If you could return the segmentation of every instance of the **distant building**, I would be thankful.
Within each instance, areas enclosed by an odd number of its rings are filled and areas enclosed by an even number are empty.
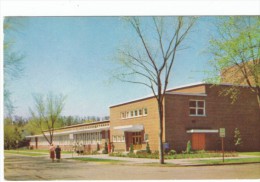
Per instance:
[[[102,122],[97,122],[81,124],[74,125],[61,128],[57,129],[54,130],[54,135],[53,144],[55,145],[59,145],[62,149],[63,150],[69,150],[69,151],[73,149],[73,146],[83,146],[85,151],[88,152],[96,151],[98,146],[101,151],[104,148],[105,142],[109,143],[109,130],[110,128],[109,121],[100,121]],[[46,140],[42,134],[38,135],[28,136],[26,138],[30,139],[30,146],[34,148],[35,149],[47,149],[49,148],[49,144]],[[49,136],[47,132],[46,133],[47,138]]]

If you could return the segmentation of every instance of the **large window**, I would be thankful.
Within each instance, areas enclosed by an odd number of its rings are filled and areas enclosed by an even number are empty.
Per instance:
[[[190,116],[204,116],[206,115],[205,110],[205,101],[203,100],[190,100],[189,102]]]

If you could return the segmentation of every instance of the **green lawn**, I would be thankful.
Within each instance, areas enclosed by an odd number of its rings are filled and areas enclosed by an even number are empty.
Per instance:
[[[86,162],[96,162],[107,163],[111,164],[115,163],[119,163],[123,161],[118,160],[108,159],[92,158],[87,157],[83,157],[81,158],[70,158],[70,159],[83,161]]]
[[[247,155],[256,156],[260,156],[260,152],[239,152],[239,155]]]
[[[224,160],[224,164],[243,163],[259,163],[260,161],[260,157],[256,157],[258,158],[242,158],[230,159],[226,159]],[[202,164],[223,164],[223,163],[222,159],[214,159],[210,160],[199,160],[193,161],[197,163],[198,162]]]
[[[34,149],[36,150],[23,149],[20,149],[16,150],[4,150],[5,153],[18,154],[23,155],[34,156],[38,156],[45,155],[49,154],[49,150],[42,150]],[[62,153],[66,154],[70,154],[71,152],[66,151],[62,151]]]
[[[22,150],[5,150],[4,153],[15,154],[23,155],[32,156],[42,156],[47,154],[48,153],[39,152],[35,152],[35,153]]]

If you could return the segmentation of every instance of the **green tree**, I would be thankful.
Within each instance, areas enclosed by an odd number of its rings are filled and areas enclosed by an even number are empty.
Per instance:
[[[35,110],[34,112],[31,108],[30,110],[32,117],[32,123],[34,127],[39,129],[48,143],[52,144],[53,140],[53,136],[54,130],[56,127],[60,127],[59,119],[65,103],[65,97],[62,95],[54,95],[50,92],[45,98],[41,95],[35,95],[34,98],[35,104],[34,108]]]
[[[210,40],[210,44],[209,51],[214,58],[209,62],[215,70],[211,80],[212,81],[217,84],[224,82],[228,82],[233,84],[233,87],[228,88],[221,91],[223,95],[230,96],[233,102],[237,99],[239,95],[239,91],[236,85],[245,85],[249,86],[251,90],[255,95],[260,109],[260,42],[260,16],[244,16],[242,17],[238,16],[233,17],[222,17],[218,19],[217,28],[217,34]],[[228,79],[227,81],[226,76]]]
[[[18,142],[22,141],[22,129],[15,125],[11,119],[9,118],[5,118],[4,121],[4,149],[9,149],[16,148],[18,143],[17,144],[17,140]]]
[[[118,58],[119,62],[122,66],[115,76],[120,81],[143,85],[150,88],[157,102],[159,119],[158,123],[159,127],[158,135],[159,143],[159,161],[162,165],[164,162],[164,157],[162,135],[163,137],[163,124],[164,106],[163,102],[168,84],[174,61],[176,57],[176,53],[184,48],[183,43],[195,22],[196,18],[192,17],[131,17],[125,19],[137,37],[137,41],[135,41],[133,37],[129,45],[118,51]]]

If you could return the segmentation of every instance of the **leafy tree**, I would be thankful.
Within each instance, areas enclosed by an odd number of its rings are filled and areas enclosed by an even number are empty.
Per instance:
[[[54,95],[50,93],[45,98],[41,95],[35,95],[34,98],[35,104],[34,108],[35,110],[34,112],[31,108],[30,110],[32,117],[32,123],[34,127],[40,129],[41,132],[49,144],[52,144],[53,140],[53,138],[54,128],[59,127],[60,127],[60,123],[58,123],[59,119],[65,103],[65,97],[62,95]]]
[[[237,85],[245,85],[249,86],[251,90],[256,96],[257,101],[260,109],[260,41],[260,16],[244,16],[242,17],[238,16],[233,17],[222,17],[218,19],[217,28],[217,34],[211,39],[210,44],[209,51],[214,58],[210,61],[215,70],[211,80],[212,81],[217,84],[221,82],[232,83],[233,87],[228,88],[221,91],[223,95],[230,96],[233,102],[237,99],[239,95],[239,91]]]
[[[10,118],[5,118],[4,123],[4,147],[5,149],[9,149],[16,148],[18,143],[15,142],[19,141],[18,142],[22,141],[22,129],[18,127],[18,126],[14,124]]]
[[[139,42],[135,42],[133,37],[130,44],[119,51],[118,58],[119,62],[122,66],[119,72],[114,76],[118,79],[122,81],[136,84],[140,84],[150,88],[157,102],[159,117],[159,129],[158,133],[159,145],[159,160],[162,165],[164,163],[163,144],[162,138],[163,134],[163,121],[164,107],[163,102],[168,84],[170,75],[177,52],[183,49],[183,42],[187,36],[195,22],[196,18],[192,17],[131,17],[125,19],[134,31]]]

